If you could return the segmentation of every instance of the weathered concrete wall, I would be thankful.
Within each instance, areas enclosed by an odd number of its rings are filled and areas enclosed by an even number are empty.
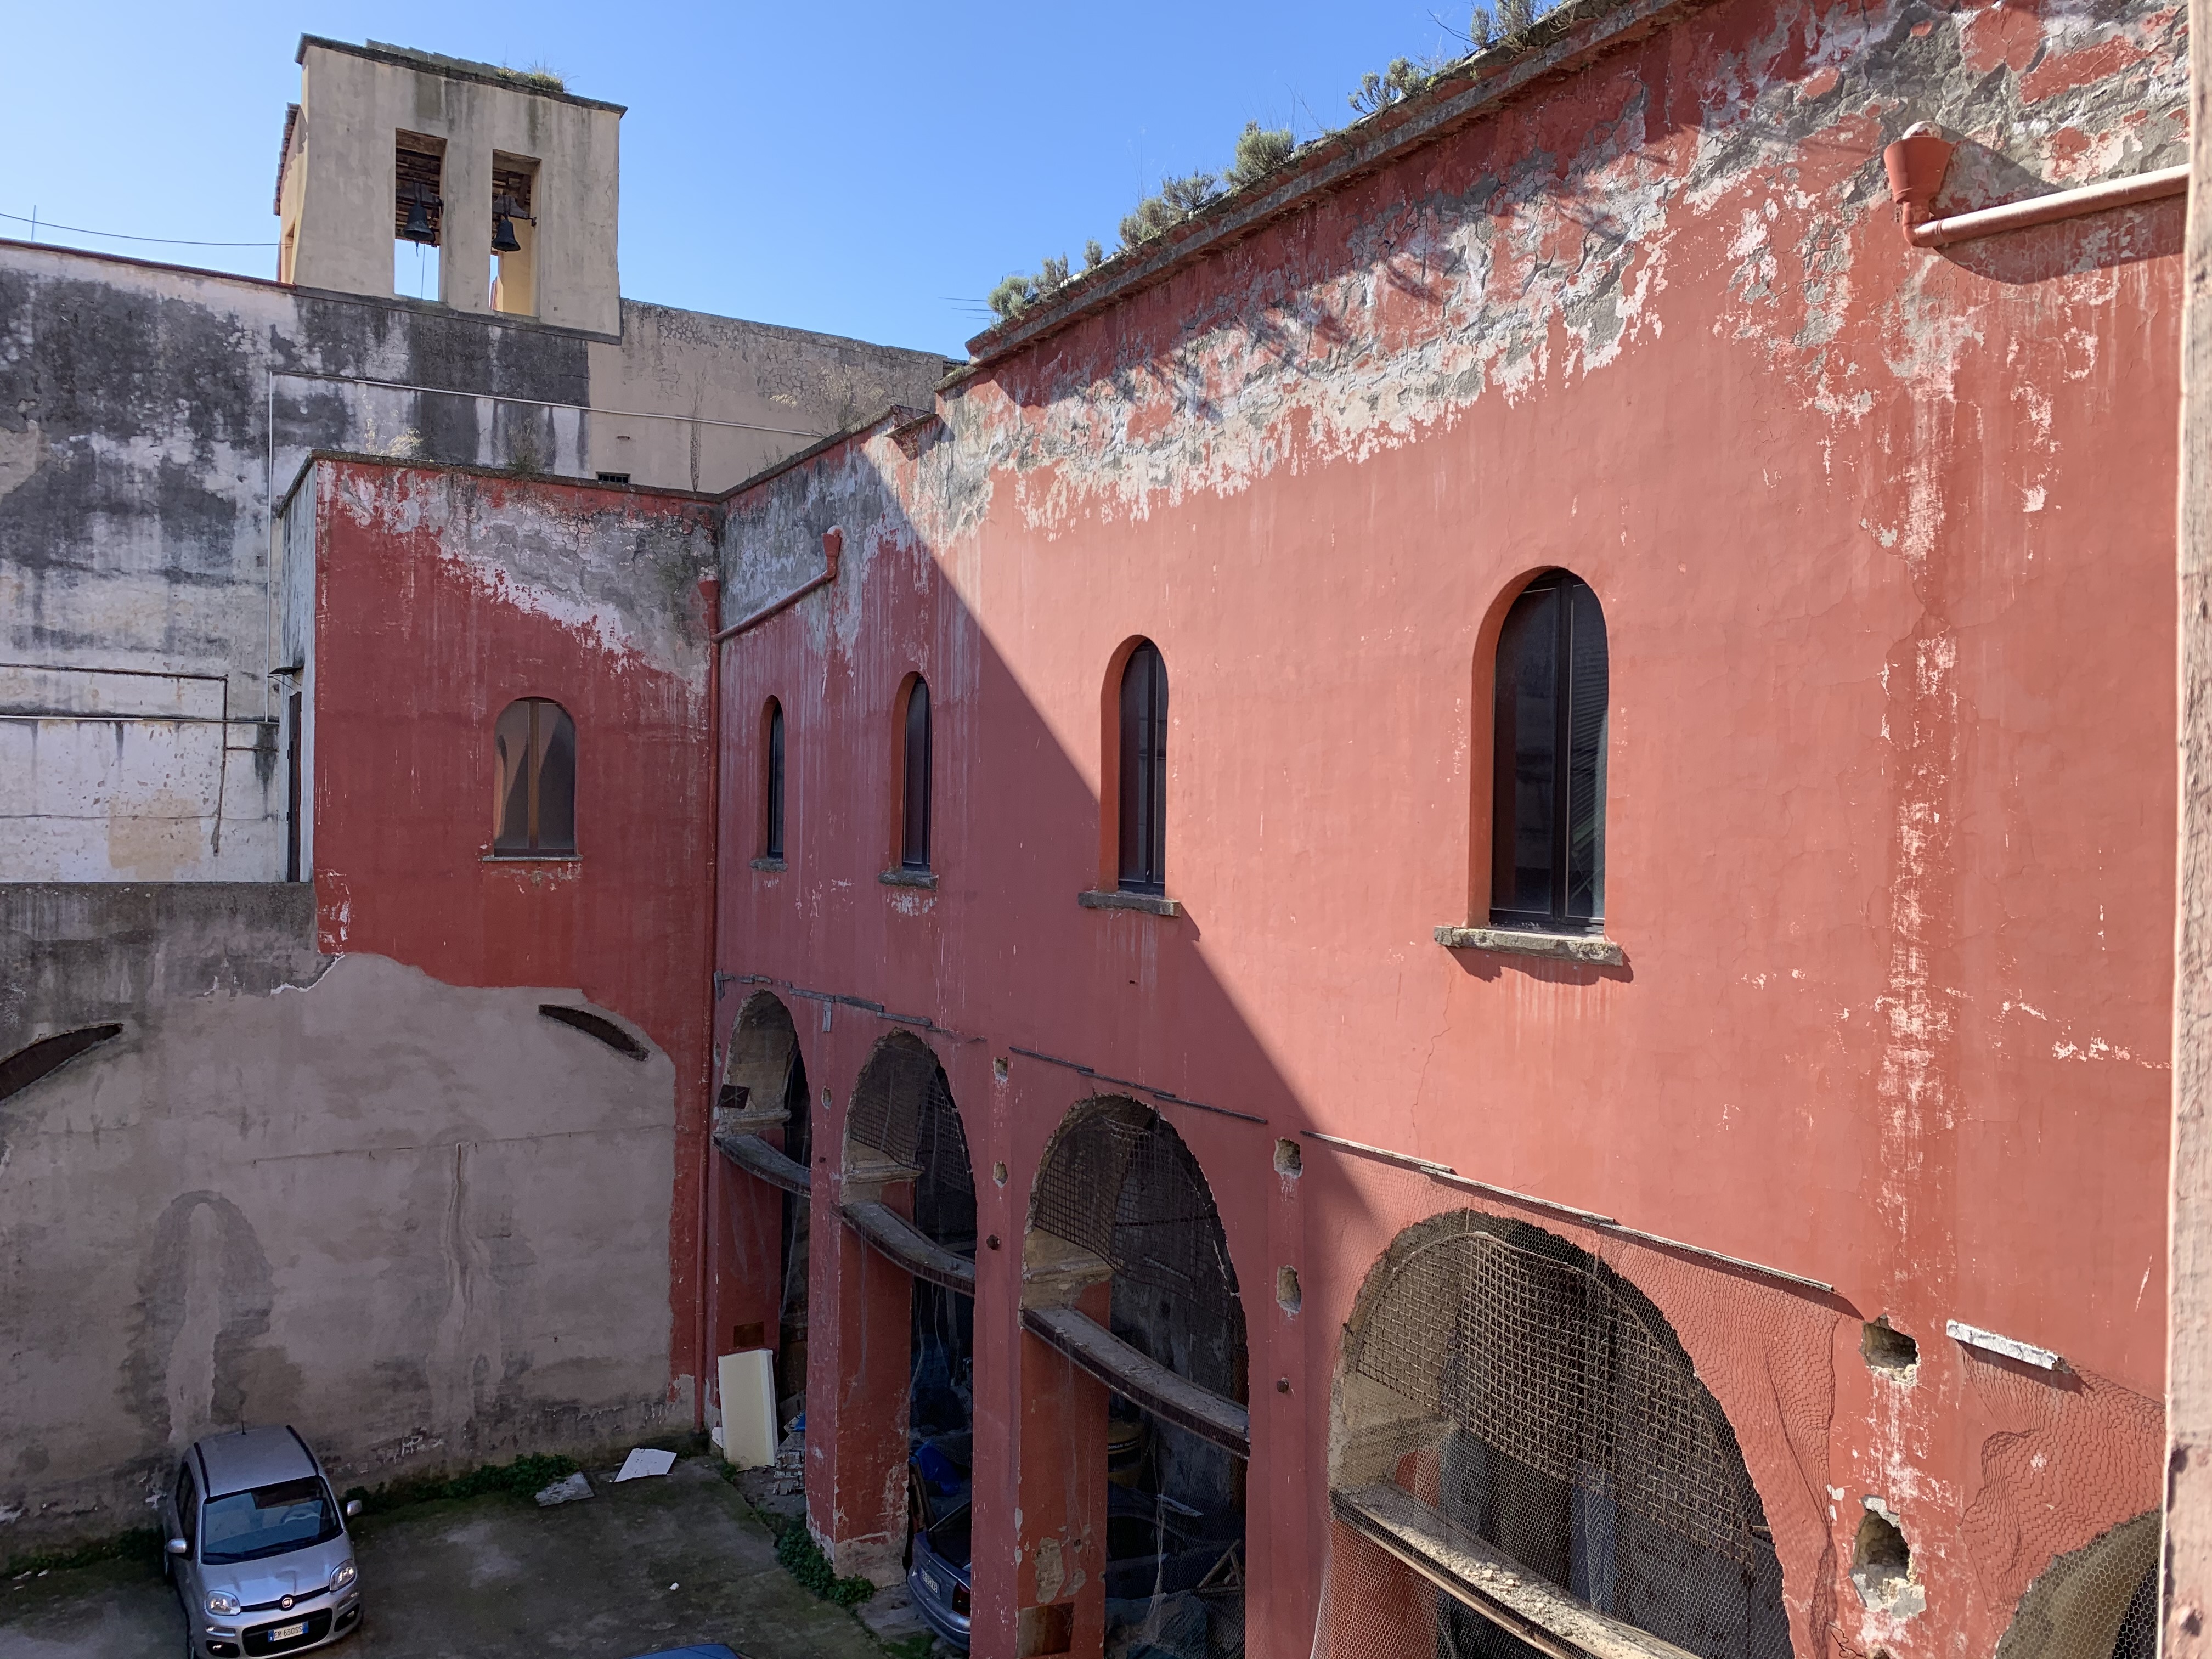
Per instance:
[[[23,244],[0,242],[0,672],[35,671],[35,684],[0,689],[0,879],[274,879],[284,873],[285,686],[264,677],[288,665],[273,629],[269,513],[313,448],[376,453],[570,475],[626,471],[638,483],[724,489],[810,439],[780,432],[732,433],[665,422],[608,421],[472,394],[731,418],[817,434],[892,401],[925,402],[942,359],[648,307],[631,308],[623,343],[411,302],[342,296]],[[176,704],[219,698],[221,729],[179,724]],[[443,388],[470,395],[427,394],[366,386],[363,380]],[[133,701],[118,701],[116,671],[144,677]]]
[[[816,571],[824,528],[846,532],[840,582],[747,637],[726,669],[722,969],[859,1000],[799,1036],[831,1143],[880,1007],[933,1022],[978,1171],[982,1231],[1017,1237],[1045,1135],[1089,1085],[1025,1050],[1267,1120],[1167,1109],[1212,1184],[1245,1297],[1255,1396],[1249,1506],[1253,1651],[1309,1653],[1328,1547],[1322,1475],[1337,1335],[1369,1267],[1402,1226],[1474,1199],[1442,1184],[1389,1190],[1315,1145],[1295,1184],[1273,1169],[1272,1139],[1312,1127],[1838,1285],[1774,1310],[1725,1274],[1623,1255],[1732,1419],[1772,1528],[1799,1652],[1989,1653],[2045,1568],[2158,1501],[2172,891],[2171,500],[2180,214],[2172,202],[1932,255],[1901,243],[1881,181],[1882,143],[1921,118],[1962,139],[1942,209],[2181,160],[2185,47],[2179,14],[2154,3],[2008,9],[1728,0],[1577,59],[1609,15],[1578,10],[1538,44],[1573,72],[1242,227],[1206,251],[1072,318],[945,396],[935,432],[868,434],[768,479],[732,502],[726,574],[732,615]],[[1627,956],[1620,972],[1440,949],[1431,930],[1487,911],[1490,657],[1502,609],[1528,575],[1558,564],[1595,586],[1612,641],[1607,927]],[[986,1251],[977,1275],[978,1477],[978,1655],[1012,1659],[1027,1561],[1079,1542],[1090,1518],[1048,1511],[1016,1467],[1061,1451],[1024,1438],[1041,1362],[1016,1325],[1013,1259]],[[1100,875],[1103,709],[1115,650],[1138,635],[1158,642],[1171,680],[1167,918],[1077,908]],[[937,888],[890,888],[894,697],[915,671],[933,691]],[[1907,1617],[1863,1604],[1846,1573],[1868,1495],[1899,1516],[1927,1607]],[[759,709],[774,695],[788,721],[785,867],[757,872]],[[1945,1336],[1954,1319],[2057,1350],[2069,1373],[2012,1369]],[[1875,1375],[1857,1352],[1860,1323],[1882,1315],[1920,1343],[1912,1376]],[[812,1326],[840,1328],[836,1255],[817,1251]],[[816,1508],[817,1525],[858,1540],[883,1519]],[[1264,1294],[1286,1264],[1304,1287],[1295,1316]]]
[[[0,1554],[143,1524],[152,1483],[193,1437],[240,1420],[295,1422],[350,1481],[652,1431],[663,1420],[669,1339],[665,1228],[673,1065],[663,1051],[635,1061],[538,1013],[540,1002],[581,1003],[574,988],[463,991],[382,957],[317,956],[305,886],[0,887],[0,1052],[49,1030],[113,1019],[124,1033],[0,1103]]]
[[[150,1005],[204,995],[262,996],[314,983],[329,963],[314,949],[312,890],[292,884],[0,884],[0,1055],[9,1054],[40,1038],[91,1024],[135,1019]]]
[[[604,409],[665,412],[702,417],[699,422],[593,417],[590,432],[591,470],[629,474],[637,483],[708,490],[724,490],[817,440],[878,415],[888,404],[927,409],[938,379],[952,365],[929,354],[625,300],[621,343],[592,343],[587,349],[595,404]],[[712,425],[710,422],[743,422],[749,428]]]
[[[698,580],[713,567],[716,507],[702,498],[361,461],[315,463],[315,580],[311,666],[314,755],[313,870],[323,949],[368,952],[408,963],[447,984],[489,987],[570,984],[641,1031],[673,1063],[673,1091],[659,1096],[659,1129],[673,1139],[675,1164],[658,1189],[611,1192],[606,1202],[660,1241],[658,1275],[625,1291],[673,1324],[672,1346],[659,1350],[660,1385],[688,1415],[696,1385],[698,1183],[707,1122],[708,865],[707,619]],[[551,697],[575,723],[575,854],[492,856],[496,778],[494,723],[513,700]]]

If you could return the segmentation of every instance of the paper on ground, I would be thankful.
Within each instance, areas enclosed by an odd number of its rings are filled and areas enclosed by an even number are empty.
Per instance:
[[[535,1501],[541,1506],[550,1507],[570,1502],[590,1498],[593,1493],[584,1474],[580,1471],[539,1491],[535,1496]]]
[[[676,1455],[672,1452],[641,1447],[632,1449],[615,1479],[618,1482],[640,1478],[662,1476],[668,1474],[676,1462]]]

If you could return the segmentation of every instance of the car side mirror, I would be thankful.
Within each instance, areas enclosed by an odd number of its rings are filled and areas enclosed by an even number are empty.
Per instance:
[[[360,1499],[347,1499],[343,1505],[343,1513],[348,1519],[357,1517],[362,1513],[363,1504]]]
[[[180,1556],[189,1553],[190,1547],[186,1540],[180,1537],[172,1537],[166,1541],[166,1553],[171,1555]]]

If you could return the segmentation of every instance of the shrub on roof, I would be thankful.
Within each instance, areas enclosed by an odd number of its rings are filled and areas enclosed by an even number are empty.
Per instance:
[[[1234,159],[1223,180],[1231,190],[1239,189],[1265,175],[1290,158],[1296,147],[1292,133],[1287,129],[1265,129],[1257,120],[1249,121],[1237,142]]]
[[[1424,88],[1439,64],[1419,64],[1402,57],[1394,59],[1380,76],[1371,71],[1364,75],[1358,87],[1346,97],[1349,106],[1362,115],[1370,114]]]

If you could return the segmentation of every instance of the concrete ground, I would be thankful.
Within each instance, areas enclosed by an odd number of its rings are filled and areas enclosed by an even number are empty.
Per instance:
[[[613,1485],[611,1471],[589,1471],[596,1498],[547,1510],[500,1497],[423,1504],[354,1523],[368,1611],[360,1633],[327,1650],[337,1659],[420,1659],[431,1655],[501,1659],[554,1656],[619,1659],[692,1642],[723,1642],[755,1659],[885,1659],[878,1640],[849,1613],[804,1591],[775,1559],[773,1536],[708,1458],[681,1460],[670,1476]],[[109,1563],[0,1584],[0,1659],[173,1659],[184,1651],[184,1623],[176,1597],[155,1571]]]

